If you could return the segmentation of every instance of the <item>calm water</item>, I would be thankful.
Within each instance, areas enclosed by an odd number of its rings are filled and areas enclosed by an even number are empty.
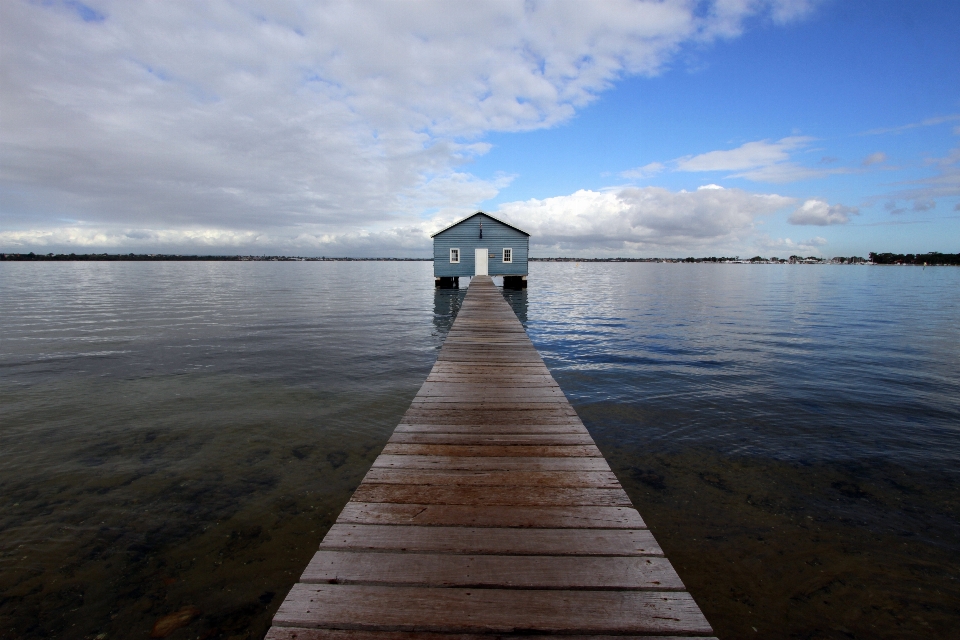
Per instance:
[[[463,293],[433,290],[430,263],[3,263],[0,271],[0,637],[145,638],[158,618],[188,606],[193,620],[169,638],[260,638],[276,608],[384,443],[431,367]],[[960,619],[960,527],[957,502],[960,446],[960,269],[791,266],[533,263],[529,291],[505,293],[541,353],[721,637],[950,637]]]

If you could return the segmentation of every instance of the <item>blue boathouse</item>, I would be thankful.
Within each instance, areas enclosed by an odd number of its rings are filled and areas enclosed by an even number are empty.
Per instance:
[[[504,277],[504,286],[508,288],[526,288],[528,271],[529,233],[483,212],[478,212],[433,234],[434,248],[434,264],[435,286],[443,288],[458,288],[460,276],[488,275]]]

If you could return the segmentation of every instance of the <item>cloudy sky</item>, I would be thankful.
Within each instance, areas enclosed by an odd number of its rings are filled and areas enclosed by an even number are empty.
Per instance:
[[[433,231],[480,208],[531,231],[534,256],[863,255],[872,251],[960,252],[960,4],[954,0],[662,0],[431,2],[258,2],[241,0],[196,2],[6,0],[0,7],[0,251],[255,253],[300,255],[427,256]]]

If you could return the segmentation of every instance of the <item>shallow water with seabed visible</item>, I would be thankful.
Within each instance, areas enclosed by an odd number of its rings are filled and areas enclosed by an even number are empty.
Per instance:
[[[145,638],[163,617],[180,611],[182,624],[168,638],[261,638],[274,611],[397,423],[431,367],[465,291],[434,291],[430,263],[76,263],[0,264],[0,637]],[[549,366],[721,638],[948,637],[959,621],[960,527],[957,510],[960,410],[960,269],[839,266],[531,263],[530,290],[505,293]]]

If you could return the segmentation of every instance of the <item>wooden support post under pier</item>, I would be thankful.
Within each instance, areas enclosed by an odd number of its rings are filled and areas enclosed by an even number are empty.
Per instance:
[[[465,636],[555,635],[703,637],[713,632],[526,335],[524,329],[489,277],[475,277],[432,371],[385,448],[321,544],[317,553],[276,614],[268,640],[467,640]]]
[[[459,289],[459,277],[435,277],[435,287],[443,289]]]
[[[527,289],[527,276],[512,275],[505,275],[503,278],[503,285],[505,289]]]

